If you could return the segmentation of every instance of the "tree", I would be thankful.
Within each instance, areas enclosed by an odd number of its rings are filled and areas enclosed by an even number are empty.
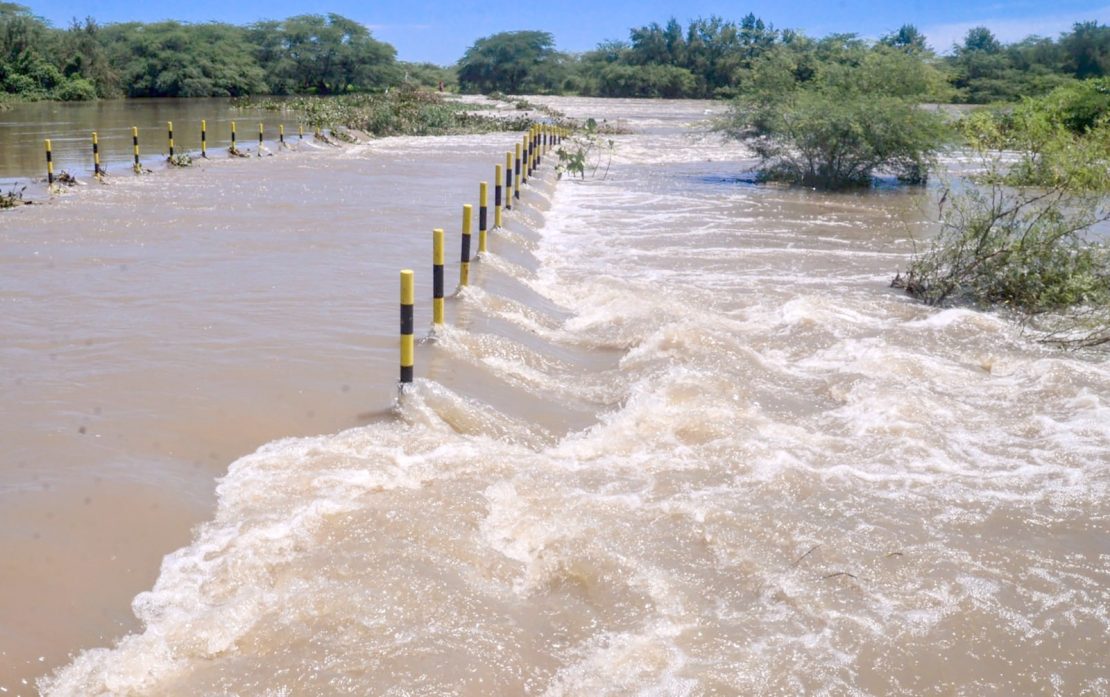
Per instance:
[[[496,91],[518,94],[525,92],[536,92],[543,93],[557,90],[566,72],[563,63],[565,58],[555,50],[554,39],[550,33],[541,31],[515,31],[500,33],[479,39],[468,48],[457,67],[460,87],[463,91],[488,93]]]
[[[754,67],[749,82],[753,90],[737,99],[720,128],[726,135],[746,141],[760,157],[760,177],[825,189],[839,189],[869,184],[876,170],[886,170],[909,182],[923,181],[930,163],[947,134],[942,116],[919,108],[917,103],[940,81],[935,71],[917,56],[883,46],[864,51],[853,37],[838,37],[826,45],[828,58],[818,64],[817,76],[805,82],[795,81],[795,68],[788,51],[770,53]]]
[[[301,15],[278,22],[262,22],[251,27],[248,36],[256,44],[255,55],[274,91],[280,93],[336,94],[353,91],[378,90],[400,80],[393,47],[373,39],[368,29],[361,24],[345,17],[332,13],[327,15]]]
[[[150,24],[131,23],[110,25],[101,30],[111,62],[119,70],[120,80],[130,97],[170,96],[175,97],[238,96],[267,91],[263,72],[255,60],[242,29],[229,24],[213,23],[190,25],[171,21]]]
[[[1110,74],[1110,27],[1092,21],[1074,24],[1072,33],[1064,35],[1059,45],[1065,54],[1067,68],[1079,79],[1102,76]]]
[[[900,27],[898,31],[883,36],[879,42],[890,47],[909,52],[923,52],[928,50],[925,37],[913,24],[905,24]]]

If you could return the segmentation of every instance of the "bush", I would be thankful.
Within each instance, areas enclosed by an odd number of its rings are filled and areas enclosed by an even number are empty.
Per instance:
[[[1005,138],[987,114],[970,118],[964,126],[968,141],[981,162],[982,172],[966,190],[945,192],[941,231],[924,252],[914,257],[905,276],[897,275],[892,284],[931,305],[962,303],[1007,309],[1048,342],[1072,346],[1110,345],[1110,249],[1090,238],[1091,227],[1110,218],[1105,195],[1110,188],[1105,162],[1085,160],[1078,149],[1066,168],[1030,187],[1015,181],[1038,169],[1037,160],[1046,149],[1063,153],[1073,149],[1072,134],[1059,129],[1049,136],[1037,130],[1044,125],[1042,121],[1022,119],[1011,121]],[[1017,163],[1006,164],[1014,142],[1039,142],[1042,151],[1025,150]]]
[[[880,49],[863,52],[856,48],[853,56],[820,66],[815,78],[799,83],[796,67],[772,51],[753,69],[750,93],[735,100],[726,119],[717,127],[727,135],[747,142],[761,159],[760,175],[763,179],[778,180],[824,189],[839,189],[869,185],[876,170],[889,171],[906,182],[922,183],[935,154],[949,135],[943,115],[919,108],[917,102],[931,94],[939,78],[917,56]]]
[[[91,101],[97,99],[97,92],[96,87],[90,80],[83,78],[68,78],[54,90],[53,98],[63,101]]]

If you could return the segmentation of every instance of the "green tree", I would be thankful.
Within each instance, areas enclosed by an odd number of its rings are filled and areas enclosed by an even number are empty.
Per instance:
[[[1066,57],[1066,67],[1078,78],[1100,77],[1110,74],[1110,27],[1091,21],[1074,24],[1071,34],[1065,34],[1060,43],[1061,48]]]
[[[1110,188],[1110,129],[1105,121],[1079,137],[1061,124],[1053,99],[1026,100],[1013,116],[1002,118],[983,111],[972,115],[963,122],[964,138],[979,160],[979,172],[970,185],[945,192],[941,231],[920,254],[915,255],[905,276],[897,275],[892,284],[931,305],[969,304],[1002,308],[1036,331],[1042,340],[1070,346],[1110,346],[1110,248],[1091,239],[1091,227],[1110,218],[1106,195]]]
[[[252,26],[246,34],[254,46],[254,54],[265,73],[265,77],[274,92],[330,94],[379,90],[398,82],[401,76],[395,61],[395,49],[388,44],[375,40],[364,26],[355,21],[333,13],[326,15],[301,15],[278,22],[261,22]]]
[[[239,96],[267,91],[263,72],[255,60],[242,28],[220,23],[190,25],[172,21],[149,24],[132,23],[109,25],[101,30],[111,62],[118,70],[127,95],[133,97],[169,96],[174,97]]]
[[[547,93],[558,90],[566,76],[565,58],[555,50],[554,39],[550,33],[541,31],[515,31],[499,33],[479,39],[469,47],[457,66],[459,85],[463,91],[488,93],[496,91],[519,94],[525,92]]]
[[[910,52],[924,52],[928,50],[925,37],[913,24],[905,24],[900,27],[898,31],[885,35],[880,39],[880,43],[890,47]]]
[[[888,171],[909,182],[923,181],[934,155],[944,141],[947,131],[941,115],[921,109],[917,104],[941,81],[935,70],[915,55],[882,46],[864,51],[852,37],[838,37],[827,43],[824,61],[819,62],[816,77],[801,83],[795,79],[796,64],[787,50],[770,53],[755,65],[750,78],[751,92],[738,97],[719,129],[729,136],[746,141],[759,154],[761,177],[825,189],[838,189],[869,184],[877,170]]]

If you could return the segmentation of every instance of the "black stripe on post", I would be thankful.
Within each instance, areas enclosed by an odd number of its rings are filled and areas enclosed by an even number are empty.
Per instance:
[[[472,235],[468,234],[463,234],[461,237],[461,261],[465,263],[470,261],[471,257],[471,253],[470,249],[471,245],[471,239]]]
[[[495,206],[502,206],[502,184],[499,182],[495,184]]]
[[[479,231],[485,231],[488,229],[487,226],[488,217],[487,212],[487,206],[479,206]]]
[[[440,299],[444,298],[444,266],[441,264],[433,264],[433,299]]]
[[[512,191],[512,172],[507,168],[505,175],[505,188],[506,192]],[[506,209],[511,210],[512,208],[512,203],[511,199],[507,195],[506,199],[505,204]]]
[[[400,333],[404,335],[409,335],[414,334],[414,305],[401,304],[400,317]]]

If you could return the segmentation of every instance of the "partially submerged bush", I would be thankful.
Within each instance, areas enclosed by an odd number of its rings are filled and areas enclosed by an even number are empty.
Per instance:
[[[915,255],[906,274],[896,276],[892,284],[931,305],[966,303],[1009,310],[1047,342],[1071,346],[1110,345],[1110,248],[1093,238],[1092,227],[1110,219],[1110,206],[1105,198],[1110,185],[1104,162],[1092,161],[1077,152],[1071,162],[1056,161],[1060,168],[1045,172],[1042,159],[1046,151],[1063,152],[1071,149],[1072,134],[1057,130],[1054,137],[1035,130],[1044,123],[1018,119],[1004,137],[987,115],[978,115],[964,123],[966,136],[984,168],[964,191],[945,190],[940,233],[923,252]],[[1023,151],[1016,162],[1009,162],[1014,144],[1040,142],[1040,149]],[[1030,172],[1041,172],[1034,187],[1029,184]]]
[[[331,97],[300,97],[282,101],[268,100],[259,103],[240,101],[238,106],[246,106],[276,109],[295,114],[314,129],[332,129],[345,128],[378,136],[411,135],[434,135],[525,130],[535,121],[523,115],[502,116],[492,113],[491,105],[466,103],[448,99],[437,93],[413,88],[403,88],[380,94],[362,94]]]
[[[735,101],[727,117],[716,127],[728,136],[747,142],[761,159],[760,177],[823,189],[839,189],[869,185],[876,171],[887,171],[908,182],[922,183],[931,163],[948,134],[944,117],[917,105],[933,91],[937,76],[918,56],[891,50],[874,50],[861,55],[858,61],[823,65],[816,76],[801,83],[796,79],[798,68],[783,54],[771,52],[755,64],[750,91]]]

